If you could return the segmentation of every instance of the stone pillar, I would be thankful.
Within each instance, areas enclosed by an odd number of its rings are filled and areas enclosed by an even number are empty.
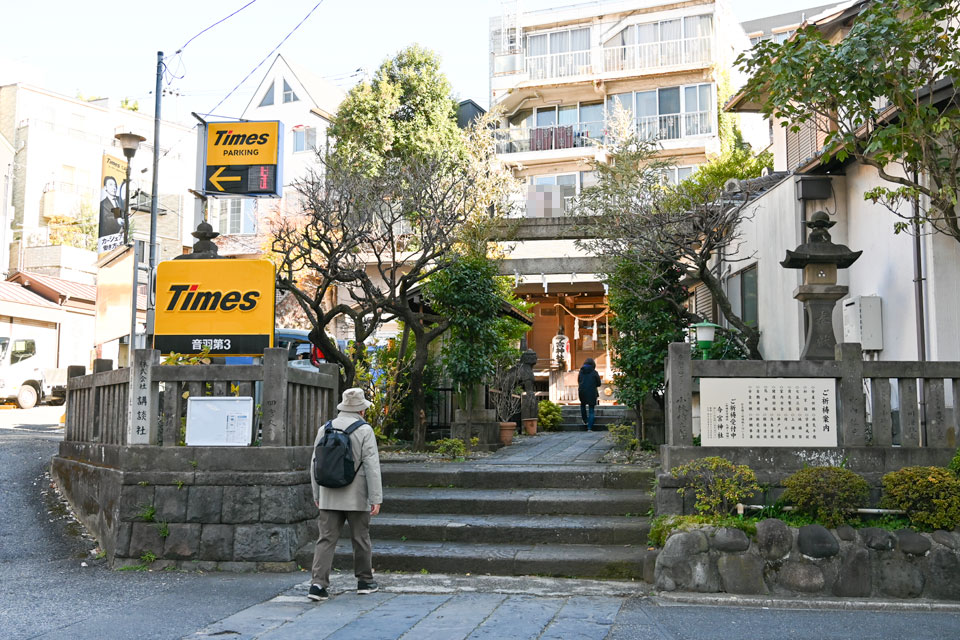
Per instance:
[[[671,343],[668,347],[668,356],[665,367],[666,396],[665,401],[665,423],[667,444],[673,446],[689,446],[693,445],[692,426],[692,390],[691,367],[691,351],[689,343]]]
[[[840,285],[802,284],[794,291],[794,298],[803,303],[807,321],[807,330],[805,343],[800,360],[834,360],[837,342],[833,328],[833,312],[837,300],[843,298],[848,292],[848,287]]]

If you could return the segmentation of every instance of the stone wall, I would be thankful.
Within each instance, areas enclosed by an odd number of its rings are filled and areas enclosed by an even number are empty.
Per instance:
[[[960,532],[937,531],[927,534],[905,529],[895,532],[874,528],[855,529],[845,526],[832,531],[816,524],[795,529],[774,518],[758,522],[756,538],[752,540],[740,529],[712,528],[676,532],[669,537],[655,564],[654,579],[656,588],[666,591],[719,592],[756,595],[816,595],[850,597],[930,598],[944,600],[960,600]]]
[[[300,547],[316,538],[317,530],[308,472],[311,447],[168,447],[103,445],[63,442],[51,465],[52,475],[82,522],[97,538],[113,567],[142,564],[141,557],[149,552],[158,558],[150,567],[159,569],[171,566],[188,569],[296,571],[295,554]]]

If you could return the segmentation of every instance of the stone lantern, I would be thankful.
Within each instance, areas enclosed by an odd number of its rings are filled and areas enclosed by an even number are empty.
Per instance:
[[[836,340],[833,329],[832,317],[836,301],[844,297],[849,291],[848,287],[837,284],[837,268],[849,268],[860,256],[863,251],[852,251],[846,246],[832,243],[828,229],[835,225],[824,211],[815,212],[805,226],[810,230],[808,241],[792,251],[786,251],[786,258],[780,263],[784,268],[803,269],[803,282],[794,292],[794,298],[803,303],[807,320],[806,340],[800,360],[834,360]]]

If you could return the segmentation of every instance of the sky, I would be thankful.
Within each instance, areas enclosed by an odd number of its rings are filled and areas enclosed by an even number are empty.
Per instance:
[[[488,18],[501,13],[501,0],[320,0],[269,0],[259,0],[187,43],[194,35],[247,4],[251,0],[169,0],[157,1],[65,0],[6,0],[4,33],[0,40],[0,84],[24,82],[71,96],[125,98],[138,101],[141,111],[153,114],[157,51],[164,51],[167,68],[161,114],[166,119],[192,123],[191,111],[229,117],[239,117],[272,60],[271,51],[312,11],[309,16],[277,50],[287,58],[346,89],[397,51],[414,42],[437,51],[458,99],[472,98],[484,107],[488,101]],[[822,4],[824,0],[729,0],[740,21]],[[523,0],[524,10],[572,4],[572,0]]]

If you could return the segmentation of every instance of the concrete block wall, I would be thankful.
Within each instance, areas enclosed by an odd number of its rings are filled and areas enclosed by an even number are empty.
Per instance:
[[[142,564],[145,554],[157,557],[150,568],[288,571],[296,570],[295,551],[317,537],[316,517],[307,470],[311,452],[309,447],[182,447],[170,448],[64,443],[52,463],[52,475],[84,524],[97,536],[113,567]]]

